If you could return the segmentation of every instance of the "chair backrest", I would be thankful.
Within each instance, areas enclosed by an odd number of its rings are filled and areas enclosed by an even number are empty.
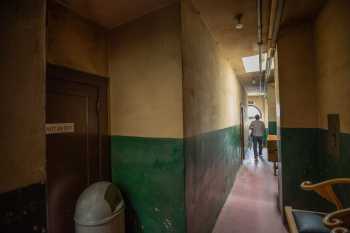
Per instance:
[[[301,189],[309,191],[313,191],[317,193],[323,198],[335,205],[338,210],[339,210],[344,208],[342,202],[341,202],[336,194],[333,189],[333,185],[342,184],[350,184],[350,178],[336,178],[338,179],[333,179],[322,182],[315,184],[309,181],[306,181],[301,184]]]

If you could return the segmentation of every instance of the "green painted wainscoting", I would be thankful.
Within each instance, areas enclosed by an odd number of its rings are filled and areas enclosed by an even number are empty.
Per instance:
[[[340,154],[338,158],[328,152],[327,147],[328,130],[320,129],[319,132],[319,160],[318,158],[319,166],[319,176],[324,180],[334,178],[338,178],[345,177],[350,178],[350,134],[340,133]],[[340,185],[336,187],[336,191],[340,198],[345,204],[346,207],[350,207],[350,185]]]
[[[339,177],[350,177],[350,134],[341,134],[340,155],[338,160],[327,153],[327,130],[312,128],[281,128],[281,150],[283,193],[284,205],[289,205],[295,208],[318,210],[319,211],[327,211],[334,210],[334,207],[314,193],[301,190],[300,185],[301,182],[307,180],[314,182],[318,182],[327,179]],[[350,195],[350,187],[337,187],[338,191],[346,202],[350,205],[349,193]]]
[[[277,125],[276,121],[269,121],[268,124],[268,133],[271,134],[276,135],[277,133]]]
[[[192,137],[185,138],[185,142],[186,176],[186,201],[187,223],[187,233],[211,233],[221,209],[232,187],[236,175],[241,164],[240,153],[240,131],[238,126],[236,126],[197,135]]]
[[[111,143],[112,181],[120,187],[129,204],[128,209],[132,208],[138,219],[138,226],[137,232],[156,233],[162,233],[166,232],[183,233],[186,231],[185,217],[185,183],[184,164],[183,139],[146,138],[138,137],[116,136],[111,136]]]
[[[317,157],[318,143],[318,129],[310,128],[281,128],[281,147],[282,177],[283,197],[284,205],[288,205],[294,208],[307,209],[313,209],[317,208],[317,204],[320,199],[311,192],[306,192],[300,189],[301,182],[307,180],[315,181],[318,177],[318,163],[316,157]]]
[[[128,209],[133,209],[138,220],[139,227],[135,232],[158,233],[186,233],[210,233],[213,228],[220,211],[232,187],[237,172],[241,164],[240,153],[240,131],[238,126],[234,126],[183,139],[171,139],[116,136],[111,136],[112,181],[120,187],[128,204]],[[186,217],[188,223],[186,229]]]

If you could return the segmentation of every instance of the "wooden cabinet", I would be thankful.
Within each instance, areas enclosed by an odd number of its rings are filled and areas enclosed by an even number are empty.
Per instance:
[[[268,135],[267,143],[268,155],[268,161],[273,162],[274,164],[274,174],[277,175],[277,171],[278,167],[277,165],[278,159],[278,151],[277,144],[279,140],[279,137],[276,135]]]

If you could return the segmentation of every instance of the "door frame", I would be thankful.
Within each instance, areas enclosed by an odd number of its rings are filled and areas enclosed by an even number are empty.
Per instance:
[[[62,66],[47,63],[46,68],[46,81],[54,79],[64,80],[81,84],[86,85],[92,86],[98,89],[98,103],[95,103],[98,105],[99,131],[99,179],[111,181],[111,164],[110,159],[109,126],[109,121],[108,97],[109,79],[105,77],[76,70]],[[45,106],[46,104],[46,90],[45,92]],[[46,154],[46,160],[47,158],[47,152]]]

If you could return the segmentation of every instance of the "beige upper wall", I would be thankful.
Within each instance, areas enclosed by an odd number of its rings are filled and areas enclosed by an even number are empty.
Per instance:
[[[100,27],[88,21],[83,19],[79,16],[66,8],[56,3],[52,0],[48,0],[48,27],[47,56],[47,61],[50,63],[64,66],[93,74],[104,76],[108,76],[108,64],[106,31]]]
[[[111,79],[110,86],[110,91],[111,127],[112,135],[120,135],[150,137],[175,138],[183,138],[182,83],[182,70],[181,53],[180,30],[180,9],[178,3],[169,7],[160,10],[127,24],[117,28],[111,33],[109,40],[109,75]]]
[[[341,132],[350,133],[350,27],[349,29],[350,16],[349,12],[350,6],[350,1],[346,0],[329,0],[319,15],[315,24],[315,41],[317,57],[318,87],[319,126],[322,128],[327,128],[327,114],[334,113],[340,113]]]
[[[268,101],[267,97],[264,97],[264,110],[265,116],[264,121],[266,125],[266,127],[268,127],[269,115],[269,110]]]
[[[16,0],[0,0],[1,15],[0,28],[1,26],[0,60],[0,72],[1,74],[0,85],[1,108],[0,119],[3,124],[0,131],[0,153],[1,157],[0,170],[0,193],[33,184],[44,180],[45,164],[45,134],[44,130],[45,114],[44,106],[45,98],[45,8],[45,0],[34,0],[30,1]]]
[[[275,83],[269,83],[267,89],[267,93],[268,111],[268,121],[276,122],[276,98],[275,87]]]
[[[304,23],[306,24],[294,25],[283,29],[280,33],[278,41],[278,60],[279,96],[279,100],[281,127],[294,128],[317,128],[318,124],[317,115],[316,79],[315,56],[313,34],[313,27],[311,23]]]
[[[280,87],[279,80],[279,70],[278,49],[278,45],[276,50],[274,58],[273,57],[275,67],[274,68],[274,79],[275,93],[276,99],[275,97],[276,103],[276,118],[277,134],[281,133],[277,130],[281,127],[281,111],[280,100],[279,85]]]
[[[215,41],[200,17],[193,8],[188,1],[182,1],[182,35],[183,57],[183,67],[184,79],[183,83],[184,101],[184,115],[185,137],[187,137],[240,124],[240,104],[243,102],[242,97],[245,93],[237,79],[228,61],[224,59]]]

